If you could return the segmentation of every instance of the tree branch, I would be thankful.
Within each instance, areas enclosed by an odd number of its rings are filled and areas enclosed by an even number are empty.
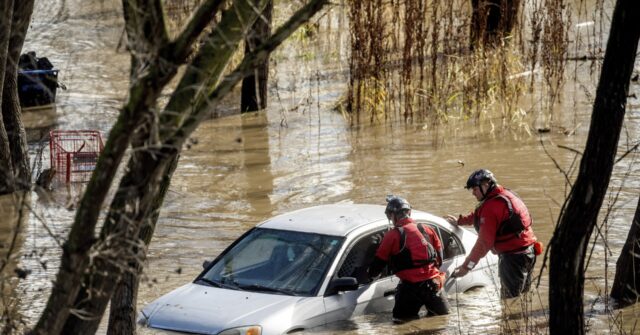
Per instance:
[[[212,32],[208,35],[199,51],[183,76],[160,117],[160,139],[164,140],[179,127],[183,120],[188,117],[207,96],[213,87],[219,80],[224,70],[240,42],[244,39],[245,34],[258,16],[255,8],[263,9],[268,0],[237,0],[231,7],[223,12],[221,21]]]
[[[271,52],[275,49],[300,26],[305,23],[329,1],[327,0],[312,0],[299,10],[268,39],[244,57],[242,63],[237,66],[234,71],[227,75],[223,79],[213,92],[201,104],[194,107],[194,112],[175,132],[165,143],[164,147],[180,147],[188,137],[208,113],[212,111],[220,100],[233,89],[234,86],[245,76],[250,73],[269,56]]]
[[[161,0],[123,0],[123,11],[125,22],[125,27],[129,41],[129,47],[134,57],[138,59],[152,58],[157,52],[152,51],[161,49],[169,43],[168,33],[165,22],[164,13]]]
[[[176,63],[183,63],[190,53],[196,40],[200,36],[207,25],[211,24],[216,14],[217,14],[225,0],[208,0],[199,6],[187,25],[177,38],[172,42],[168,44],[161,53],[168,59]]]

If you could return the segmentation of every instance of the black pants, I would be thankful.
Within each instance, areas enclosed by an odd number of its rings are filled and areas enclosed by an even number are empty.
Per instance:
[[[418,318],[418,313],[423,304],[426,308],[429,316],[434,315],[440,315],[449,314],[449,304],[445,294],[439,287],[437,280],[431,279],[422,282],[412,283],[403,281],[397,286],[397,290],[395,296],[395,305],[393,309],[393,319],[408,320]]]
[[[531,285],[533,269],[536,261],[536,257],[531,247],[523,253],[505,254],[499,254],[499,275],[501,283],[501,298],[512,298],[529,291]]]

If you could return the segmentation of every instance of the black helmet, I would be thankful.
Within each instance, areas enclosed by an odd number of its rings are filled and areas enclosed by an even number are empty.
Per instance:
[[[498,182],[492,172],[486,169],[480,169],[473,172],[469,177],[466,184],[465,188],[468,189],[478,186],[484,181],[490,181],[490,186],[494,186]]]
[[[400,213],[407,212],[411,210],[411,206],[407,200],[401,197],[396,196],[392,195],[388,195],[386,198],[387,204],[385,211],[387,218],[391,219],[392,215],[396,215]]]

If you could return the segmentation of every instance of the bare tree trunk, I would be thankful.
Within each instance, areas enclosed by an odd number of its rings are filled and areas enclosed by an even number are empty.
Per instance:
[[[152,53],[132,54],[132,65],[140,64],[145,66],[132,66],[132,77],[128,100],[123,107],[117,120],[112,128],[108,139],[97,163],[92,177],[87,186],[79,206],[67,240],[64,245],[60,268],[46,306],[31,334],[60,334],[72,312],[82,312],[74,308],[76,299],[81,289],[84,276],[89,264],[89,254],[96,241],[95,229],[100,211],[121,160],[134,134],[145,118],[152,117],[150,110],[159,96],[161,90],[177,71],[171,62],[153,63],[153,59],[144,58]],[[147,3],[146,11],[138,11],[139,5],[135,0],[123,1],[124,8],[134,8],[130,12],[133,16],[140,15],[128,20],[129,16],[125,13],[125,19],[128,36],[132,37],[128,42],[137,41],[141,44],[156,45],[155,53],[168,51],[158,49],[167,43],[162,43],[165,37],[163,20],[158,20],[157,13],[162,11],[158,2]],[[181,53],[184,48],[177,46],[171,46],[171,52]],[[141,68],[145,69],[140,75],[135,72]],[[99,319],[102,314],[93,316]]]
[[[13,1],[13,5],[8,1],[3,2],[3,21],[0,25],[2,32],[0,38],[0,45],[2,45],[0,61],[5,60],[0,64],[3,68],[2,75],[3,83],[1,89],[2,126],[0,130],[0,157],[5,158],[0,164],[1,174],[5,177],[0,183],[0,194],[10,192],[19,189],[23,190],[29,189],[31,180],[26,135],[21,118],[21,110],[18,97],[17,80],[18,62],[34,6],[34,0],[25,0],[23,1]],[[6,148],[9,148],[9,159],[6,159]],[[6,165],[11,165],[8,169]]]
[[[2,115],[1,104],[0,105],[0,195],[14,192],[13,171],[10,146]],[[0,1],[0,77],[3,81],[0,81],[0,104],[2,100],[2,93],[4,84],[5,70],[8,57],[8,50],[11,31],[11,25],[13,9],[13,1]]]
[[[517,20],[520,7],[520,0],[471,0],[472,6],[472,14],[470,31],[471,43],[471,50],[479,46],[494,46],[499,44],[502,39],[510,34]]]
[[[596,95],[588,138],[580,166],[579,174],[567,200],[550,244],[551,248],[549,297],[550,315],[549,323],[551,334],[585,334],[583,304],[584,282],[584,261],[589,240],[597,219],[609,182],[615,158],[621,128],[624,119],[626,100],[640,35],[640,3],[635,0],[618,0],[615,7],[607,46]]]
[[[73,307],[89,262],[89,252],[96,241],[94,232],[100,210],[114,177],[116,171],[133,134],[132,129],[136,129],[145,115],[148,115],[149,107],[145,105],[160,94],[159,90],[169,79],[156,73],[138,79],[132,86],[129,100],[123,109],[116,123],[109,134],[109,138],[97,163],[96,170],[87,186],[79,207],[68,238],[63,247],[63,254],[61,258],[61,265],[53,288],[46,307],[33,332],[35,334],[59,334]]]
[[[182,146],[147,143],[134,143],[134,154],[128,163],[128,171],[123,178],[116,193],[96,247],[103,254],[95,260],[95,265],[83,279],[84,290],[76,291],[74,309],[82,311],[82,315],[69,315],[61,332],[65,334],[94,333],[97,328],[108,303],[130,262],[138,262],[144,258],[145,246],[138,243],[135,254],[130,247],[139,242],[138,238],[141,227],[147,224],[152,212],[155,198],[159,191],[161,179],[173,157],[177,155]],[[263,8],[267,0],[243,0],[233,8],[227,10],[218,26],[221,31],[229,32],[220,43],[206,43],[200,54],[194,58],[194,65],[192,73],[187,73],[172,96],[166,108],[170,116],[160,118],[159,129],[173,129],[177,111],[191,111],[195,92],[201,92],[200,86],[193,84],[192,79],[201,76],[208,82],[216,83],[228,60],[248,29],[247,22],[251,23],[258,17],[254,8]],[[140,127],[141,134],[136,134],[137,138],[150,139],[150,123],[146,122],[146,126]],[[211,34],[212,38],[220,38],[220,33],[217,29]],[[206,68],[213,64],[213,71],[208,72],[201,70]],[[225,52],[215,53],[211,48],[219,48]],[[146,100],[155,102],[157,97]]]
[[[123,276],[117,286],[111,300],[109,320],[108,335],[131,334],[135,333],[135,325],[137,314],[137,296],[142,266],[141,262],[130,262],[128,271]],[[172,156],[161,181],[159,191],[152,204],[152,213],[148,223],[141,228],[139,235],[139,239],[144,242],[143,250],[133,250],[137,254],[141,254],[141,260],[146,258],[146,250],[152,238],[159,215],[160,209],[170,185],[171,178],[177,166],[178,160],[178,156]]]
[[[611,291],[611,297],[616,298],[621,308],[636,303],[640,298],[640,219],[640,199],[625,243],[616,264],[616,272],[615,277]]]
[[[173,162],[169,159],[177,154],[177,149],[171,149],[152,151],[143,151],[129,162],[130,171],[124,177],[118,189],[118,193],[114,199],[115,207],[122,211],[110,211],[109,216],[105,222],[98,247],[100,254],[95,260],[95,265],[83,279],[85,290],[80,291],[76,300],[76,309],[82,310],[85,315],[94,317],[90,319],[78,317],[74,315],[70,316],[63,329],[62,334],[86,334],[95,333],[99,325],[100,319],[119,282],[129,273],[137,277],[140,260],[144,259],[146,245],[138,239],[141,228],[149,225],[157,195],[162,193],[159,189],[163,180],[162,175],[167,169],[168,164]],[[135,199],[136,206],[126,206],[132,203],[131,199]],[[125,288],[120,292],[129,292]],[[137,166],[135,170],[130,169]]]
[[[242,82],[241,97],[241,112],[259,111],[258,110],[267,108],[267,91],[269,68],[269,59],[267,59],[254,70],[252,74],[244,78]],[[273,0],[269,0],[261,15],[251,28],[245,41],[245,54],[249,52],[262,43],[268,38],[271,32],[271,28],[273,4]]]
[[[141,243],[138,239],[141,229],[152,220],[156,219],[161,178],[169,174],[172,158],[178,154],[187,139],[201,121],[222,98],[228,94],[237,83],[260,63],[293,32],[326,4],[327,0],[311,0],[278,29],[269,40],[245,57],[235,70],[220,80],[221,75],[233,51],[268,0],[238,0],[225,12],[238,16],[226,25],[224,17],[193,59],[165,109],[158,117],[152,114],[161,89],[175,73],[175,64],[183,63],[205,24],[191,21],[177,40],[170,42],[149,35],[148,31],[163,24],[161,0],[147,2],[147,11],[139,11],[140,5],[136,0],[129,0],[123,4],[129,44],[139,39],[149,48],[130,46],[133,57],[132,64],[142,64],[143,75],[136,76],[133,69],[129,99],[112,130],[83,197],[68,239],[64,246],[60,269],[48,303],[32,334],[83,334],[95,332],[109,300],[128,265],[121,267],[118,260],[144,262],[147,242]],[[141,138],[145,132],[152,135],[147,140],[151,145],[145,150],[134,142],[134,153],[140,152],[153,158],[150,165],[137,160],[129,161],[139,167],[126,171],[98,241],[93,237],[98,215],[123,153],[133,135]],[[192,17],[206,20],[214,15],[223,0],[207,0]],[[99,253],[97,260],[105,266],[89,268],[89,252]],[[87,301],[82,300],[83,296],[89,297]],[[108,218],[117,217],[115,222]]]
[[[17,79],[18,63],[30,21],[33,10],[34,0],[16,0],[14,3],[14,9],[12,21],[11,37],[10,37],[3,90],[2,109],[5,126],[10,145],[14,172],[16,179],[16,189],[26,190],[30,188],[31,180],[28,151],[25,131],[22,122],[20,105],[18,96]]]
[[[136,309],[139,280],[139,276],[141,272],[141,266],[132,266],[131,270],[124,273],[113,294],[111,302],[107,335],[136,334]],[[134,268],[138,271],[133,272]]]
[[[140,155],[130,161],[129,169],[130,173],[145,174],[162,175],[164,179],[159,188],[151,208],[145,207],[150,203],[145,199],[138,199],[130,196],[136,192],[131,193],[126,201],[127,204],[135,204],[138,206],[111,205],[111,213],[123,213],[130,218],[132,213],[127,214],[118,208],[136,208],[140,211],[146,211],[149,219],[145,221],[141,228],[138,236],[140,240],[144,242],[145,248],[135,250],[137,254],[136,258],[138,267],[146,256],[146,247],[150,242],[165,193],[177,164],[177,156],[171,154],[168,148],[182,148],[184,139],[193,131],[194,126],[207,109],[202,109],[185,121],[186,128],[178,131],[181,135],[175,138],[169,139],[161,146],[161,152],[154,152],[146,150],[139,150]],[[208,99],[208,104],[215,105],[219,102],[221,97],[225,95],[248,73],[268,58],[269,53],[302,24],[308,21],[311,16],[322,8],[326,2],[325,0],[310,1],[312,2],[301,9],[270,38],[264,45],[254,51],[255,53],[247,56],[240,66],[239,76],[235,71],[228,76],[224,78]],[[117,301],[112,300],[112,305],[117,310],[112,310],[109,320],[116,320],[120,323],[132,322],[135,318],[135,302],[125,300],[136,296],[136,292],[130,292],[138,289],[139,284],[131,281],[139,281],[139,277],[136,275],[119,278],[126,281],[117,289],[121,292]],[[124,329],[135,328],[134,324],[127,325],[117,324],[108,331],[115,334]],[[170,101],[167,110],[174,110]],[[127,222],[143,222],[135,219],[125,221]],[[112,275],[111,279],[106,278],[108,282],[115,282]],[[140,179],[135,177],[130,180],[134,182]],[[118,315],[123,312],[129,315]],[[130,273],[136,274],[135,270]]]

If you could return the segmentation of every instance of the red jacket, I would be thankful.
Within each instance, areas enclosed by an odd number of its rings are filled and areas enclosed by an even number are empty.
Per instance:
[[[531,227],[531,219],[528,210],[522,201],[512,193],[501,186],[497,185],[478,206],[474,212],[464,216],[459,216],[458,225],[473,225],[476,219],[479,224],[478,239],[463,265],[466,266],[471,262],[474,267],[481,258],[485,256],[490,249],[497,254],[516,252],[535,243],[536,238]],[[514,234],[497,237],[497,232],[503,222],[509,218],[510,214],[507,202],[499,197],[500,195],[511,199],[511,203],[514,211],[521,213],[521,218],[525,229],[519,236]]]
[[[434,278],[440,275],[438,265],[443,261],[438,257],[438,260],[420,267],[402,270],[394,274],[402,280],[415,283]],[[410,218],[406,218],[399,221],[396,225],[403,227],[405,231],[406,241],[405,248],[409,248],[413,255],[424,256],[424,246],[422,243],[423,238],[422,234],[418,229],[414,220]],[[390,260],[391,256],[400,253],[400,234],[399,230],[394,228],[386,233],[376,253],[376,257],[386,262]],[[423,225],[425,231],[430,238],[431,244],[438,253],[442,253],[442,245],[436,233],[426,225]]]

